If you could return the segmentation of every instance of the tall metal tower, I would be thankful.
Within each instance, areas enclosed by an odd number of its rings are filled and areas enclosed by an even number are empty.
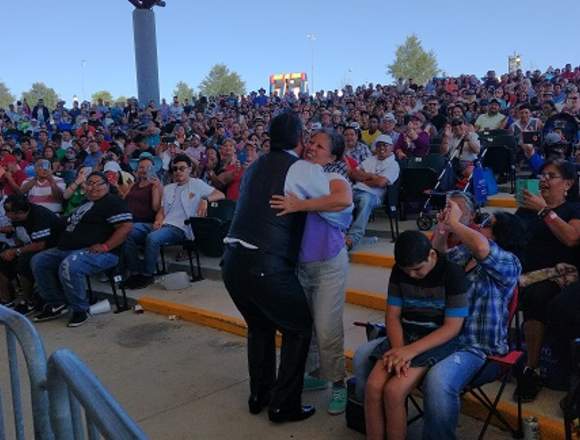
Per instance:
[[[137,84],[139,104],[145,107],[151,100],[158,106],[160,101],[157,49],[155,17],[153,6],[165,7],[166,3],[161,0],[128,0],[135,8],[133,11],[133,23]]]

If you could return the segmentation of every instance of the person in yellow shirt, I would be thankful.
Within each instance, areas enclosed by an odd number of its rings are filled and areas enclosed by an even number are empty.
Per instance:
[[[363,130],[361,135],[362,141],[370,147],[378,136],[382,134],[378,129],[379,121],[378,117],[374,116],[370,116],[369,121],[369,127],[367,130]]]

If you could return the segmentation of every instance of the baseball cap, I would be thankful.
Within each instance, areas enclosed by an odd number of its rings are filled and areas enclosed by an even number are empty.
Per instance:
[[[549,132],[545,137],[544,141],[546,145],[553,145],[558,144],[562,142],[561,136],[557,133],[553,132]]]
[[[396,122],[396,120],[395,116],[391,113],[384,114],[383,121],[388,122]]]
[[[494,98],[490,100],[489,103],[490,104],[495,103],[501,106],[500,101]]]
[[[375,140],[372,145],[372,147],[373,151],[376,147],[378,143],[383,143],[389,145],[393,145],[393,142],[391,136],[386,135],[382,134],[383,135],[379,135]]]
[[[104,165],[103,172],[108,172],[110,171],[119,173],[120,171],[121,173],[121,169],[118,163],[113,161],[109,161]]]

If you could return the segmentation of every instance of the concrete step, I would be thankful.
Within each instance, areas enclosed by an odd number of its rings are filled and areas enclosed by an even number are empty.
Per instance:
[[[166,291],[156,283],[145,289],[129,291],[130,296],[138,301],[146,310],[162,314],[171,319],[182,319],[238,335],[244,336],[246,331],[245,324],[221,282],[213,280],[206,280],[192,284],[189,288],[179,291]],[[384,318],[383,310],[374,310],[370,308],[347,304],[343,316],[345,332],[345,352],[348,367],[356,347],[367,341],[364,330],[354,325],[355,321],[383,322]],[[562,427],[558,403],[565,393],[544,389],[538,400],[524,407],[524,413],[540,417],[540,425],[546,429],[542,438],[561,438],[552,434],[559,435]],[[511,400],[514,384],[508,384],[501,403],[502,414],[508,417],[515,417],[515,406]],[[467,398],[464,405],[468,414],[476,416],[485,416],[481,407],[472,399]],[[485,387],[492,395],[500,384],[494,383]],[[108,285],[96,283],[94,289],[107,291]],[[384,305],[384,296],[376,295]],[[361,277],[365,273],[360,271]],[[380,273],[374,275],[379,278]]]

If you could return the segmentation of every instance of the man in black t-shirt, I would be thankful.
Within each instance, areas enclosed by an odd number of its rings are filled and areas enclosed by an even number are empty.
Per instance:
[[[0,297],[9,297],[13,295],[12,281],[18,274],[21,287],[21,293],[13,302],[15,310],[23,314],[28,314],[34,310],[33,303],[37,302],[33,295],[34,278],[31,269],[30,262],[33,256],[41,251],[55,246],[62,228],[62,222],[56,214],[43,206],[31,204],[25,196],[19,195],[11,195],[6,200],[4,206],[6,214],[14,228],[20,228],[28,236],[26,240],[19,241],[18,245],[0,253]]]
[[[99,172],[94,172],[88,176],[86,183],[87,202],[76,209],[67,219],[65,228],[55,248],[43,252],[35,256],[32,261],[33,273],[38,284],[40,293],[46,304],[42,312],[33,319],[37,322],[55,319],[67,312],[70,306],[73,312],[68,327],[75,327],[82,325],[88,318],[89,303],[85,285],[85,277],[102,272],[117,265],[119,261],[118,248],[124,242],[132,227],[132,216],[124,200],[110,193],[110,185],[105,175]]]

